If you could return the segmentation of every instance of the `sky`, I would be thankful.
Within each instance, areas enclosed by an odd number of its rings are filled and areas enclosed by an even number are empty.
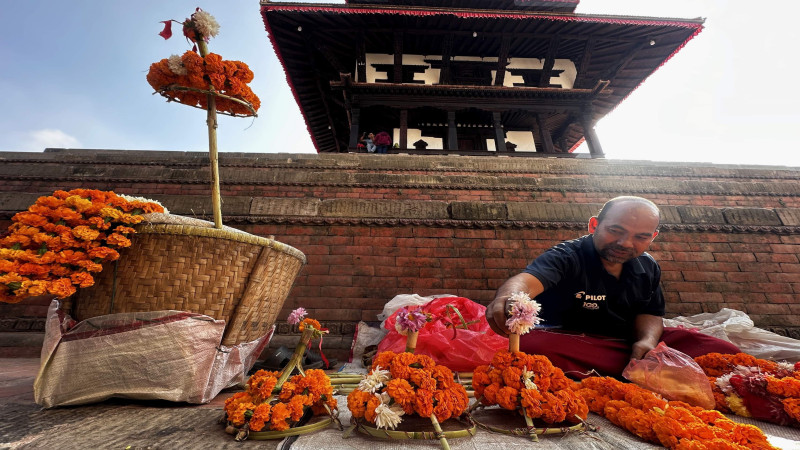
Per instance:
[[[256,75],[250,86],[263,102],[257,118],[219,117],[218,146],[221,152],[278,153],[316,153],[260,16],[258,0],[170,0],[141,0],[134,2],[98,0],[4,2],[0,17],[0,91],[3,97],[0,113],[0,151],[42,152],[47,147],[102,149],[208,151],[208,140],[204,111],[168,102],[153,91],[144,78],[151,63],[191,48],[178,29],[169,41],[158,36],[164,19],[184,20],[198,6],[215,16],[221,27],[219,35],[210,42],[209,49],[226,59],[246,61]],[[607,159],[694,162],[709,162],[719,164],[800,166],[800,146],[794,132],[800,128],[800,89],[791,85],[800,65],[794,45],[800,3],[787,1],[758,3],[742,0],[581,0],[576,13],[683,18],[706,17],[705,29],[613,111],[597,123],[596,129]],[[589,153],[585,145],[576,151]]]

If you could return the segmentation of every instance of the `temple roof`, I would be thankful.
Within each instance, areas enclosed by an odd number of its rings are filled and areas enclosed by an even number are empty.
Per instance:
[[[346,0],[346,3],[354,5],[385,5],[390,4],[394,5],[468,9],[515,10],[573,12],[578,4],[580,0]]]
[[[609,113],[648,77],[702,30],[703,19],[679,19],[518,11],[508,11],[358,4],[352,1],[346,5],[282,3],[262,2],[262,15],[273,47],[285,70],[289,84],[304,117],[318,152],[345,151],[349,137],[349,118],[341,89],[332,89],[330,82],[339,83],[343,73],[353,74],[356,64],[358,36],[362,33],[367,53],[394,54],[394,31],[403,31],[403,54],[441,55],[442,41],[446,35],[454,35],[453,54],[480,57],[497,57],[503,38],[510,39],[510,55],[515,58],[544,58],[553,42],[557,42],[555,58],[571,60],[579,70],[574,89],[593,89],[599,80],[610,81],[605,94],[591,99],[595,121]],[[583,140],[583,131],[579,125],[571,124],[567,113],[553,113],[546,119],[554,129],[563,125],[567,148],[572,149]],[[462,87],[450,89],[472,89],[491,96],[494,91],[481,86]],[[498,94],[509,95],[505,90],[496,90]]]

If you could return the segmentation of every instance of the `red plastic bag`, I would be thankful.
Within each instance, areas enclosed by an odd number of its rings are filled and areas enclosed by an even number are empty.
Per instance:
[[[691,357],[660,342],[657,347],[650,351],[640,360],[632,360],[623,371],[622,376],[632,382],[644,388],[660,394],[666,399],[681,401],[710,410],[715,408],[715,401],[712,390],[707,377],[700,367]]]
[[[419,309],[432,315],[433,320],[420,329],[415,353],[431,356],[439,365],[444,365],[455,371],[472,371],[479,365],[488,364],[497,351],[508,346],[508,339],[496,334],[491,330],[485,317],[485,307],[466,298],[458,297],[441,297],[420,306],[409,306],[411,310]],[[406,336],[401,335],[395,328],[397,310],[386,321],[384,326],[389,332],[378,346],[378,352],[387,351],[401,352],[405,351]]]

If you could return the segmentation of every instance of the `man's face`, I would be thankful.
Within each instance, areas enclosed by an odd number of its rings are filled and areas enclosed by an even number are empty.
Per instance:
[[[648,205],[636,202],[622,202],[614,205],[604,216],[602,222],[598,222],[594,216],[589,223],[589,230],[593,235],[593,241],[595,248],[602,259],[612,263],[622,263],[640,256],[649,246],[657,234],[656,230],[659,224],[657,212]]]

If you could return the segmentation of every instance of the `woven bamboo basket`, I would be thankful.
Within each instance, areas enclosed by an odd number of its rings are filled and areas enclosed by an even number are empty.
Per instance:
[[[81,289],[62,307],[78,320],[114,313],[166,310],[183,310],[202,314],[227,321],[222,343],[229,346],[251,341],[265,335],[273,324],[300,270],[306,261],[304,254],[291,246],[269,239],[226,227],[222,229],[182,224],[149,223],[136,226],[137,233],[132,236],[132,246],[121,252],[119,260],[106,266],[95,278],[95,286]]]

